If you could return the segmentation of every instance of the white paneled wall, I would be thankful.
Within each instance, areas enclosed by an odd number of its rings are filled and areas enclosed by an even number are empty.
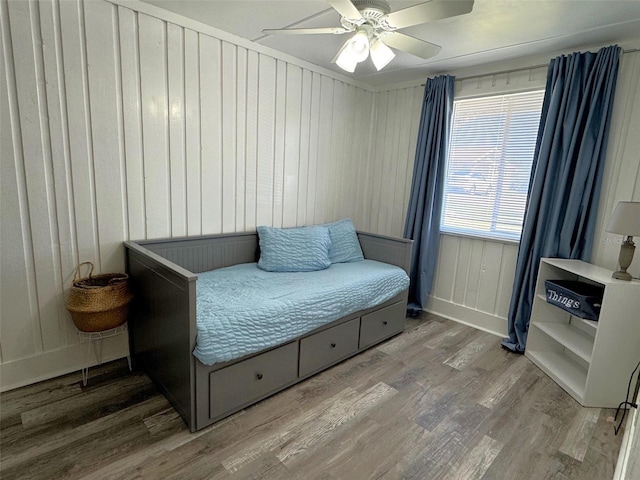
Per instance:
[[[411,184],[419,123],[422,104],[423,88],[419,87],[378,92],[375,99],[376,113],[371,155],[371,169],[368,180],[370,197],[366,228],[371,231],[402,236]]]
[[[441,235],[437,270],[431,297],[426,309],[443,316],[501,335],[507,332],[507,317],[517,256],[517,244],[450,235]],[[370,209],[362,223],[365,228],[389,235],[402,236],[414,159],[423,87],[417,86],[403,89],[377,92],[375,99],[377,118],[374,125],[371,181],[369,201]],[[593,263],[615,270],[621,237],[606,233],[603,228],[618,200],[640,200],[640,90],[640,51],[623,55],[612,121],[602,194],[600,200],[597,235],[601,240],[593,251]],[[535,67],[530,69],[456,80],[456,98],[462,98],[545,88],[547,67]],[[640,275],[640,256],[636,255],[631,270],[635,276]],[[412,98],[409,108],[402,100]],[[412,133],[406,138],[401,136],[408,131]]]
[[[1,48],[0,117],[1,217],[0,386],[3,390],[78,369],[84,364],[83,347],[63,303],[77,264],[88,259],[102,272],[124,270],[122,240],[254,230],[257,225],[294,226],[351,217],[360,229],[397,236],[402,236],[412,174],[423,90],[421,86],[390,88],[377,91],[255,45],[139,3],[69,0],[0,1]],[[434,293],[428,309],[496,333],[504,334],[517,248],[514,244],[442,235]],[[640,87],[640,54],[623,56],[601,206],[594,262],[613,269],[620,239],[604,233],[603,226],[618,200],[640,199]],[[543,87],[546,67],[456,81],[457,96],[471,96]],[[126,355],[119,338],[104,342],[104,360]],[[638,257],[631,270],[638,276]]]
[[[612,270],[616,268],[622,236],[605,232],[606,224],[618,201],[640,201],[640,51],[623,54],[618,80],[607,153],[607,162],[600,201],[596,231],[596,240],[592,256],[592,262]],[[629,270],[634,277],[640,277],[640,249],[636,249],[636,253]],[[638,245],[638,238],[634,240]]]
[[[124,271],[123,240],[254,230],[257,225],[291,226],[328,221],[347,216],[364,221],[371,213],[364,199],[367,194],[374,93],[267,54],[214,37],[210,34],[105,1],[45,0],[0,2],[2,36],[1,229],[1,389],[6,389],[81,368],[84,352],[63,302],[78,262],[91,260],[99,271]],[[104,360],[125,355],[121,340],[104,342]]]
[[[502,334],[506,332],[506,321],[517,254],[517,244],[448,235],[441,235],[438,265],[431,298],[426,308],[441,315],[496,333]],[[366,228],[393,236],[402,236],[412,176],[423,91],[422,85],[398,90],[389,90],[376,93],[377,118],[373,136],[376,147],[372,154],[373,172],[370,216]],[[456,80],[456,98],[461,98],[543,88],[546,80],[546,67],[487,76]]]

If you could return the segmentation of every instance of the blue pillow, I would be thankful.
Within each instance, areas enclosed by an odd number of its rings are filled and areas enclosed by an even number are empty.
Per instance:
[[[331,263],[346,263],[359,261],[363,261],[364,258],[354,225],[350,219],[344,219],[333,223],[325,224],[329,231],[331,242],[331,246],[329,250],[329,256]]]
[[[298,272],[322,270],[328,268],[331,264],[329,257],[329,250],[331,241],[328,228],[321,226],[312,226],[282,229],[264,226],[259,226],[257,230],[259,235],[260,257],[258,267],[266,271],[277,272]]]

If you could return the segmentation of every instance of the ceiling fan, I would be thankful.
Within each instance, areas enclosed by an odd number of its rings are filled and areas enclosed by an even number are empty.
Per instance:
[[[344,44],[332,61],[347,72],[354,72],[357,65],[370,56],[375,67],[378,71],[385,67],[396,55],[389,47],[407,52],[424,59],[430,58],[438,53],[442,47],[396,31],[408,27],[441,19],[468,13],[473,9],[474,0],[434,0],[418,4],[392,13],[389,4],[384,0],[326,0],[341,16],[340,27],[264,29],[263,34],[336,34],[355,33]]]

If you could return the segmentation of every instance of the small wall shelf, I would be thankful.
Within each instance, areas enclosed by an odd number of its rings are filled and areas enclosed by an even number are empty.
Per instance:
[[[526,356],[584,406],[614,408],[625,398],[628,378],[640,358],[640,281],[631,282],[613,279],[609,270],[577,260],[543,258],[540,264],[527,341]],[[605,288],[600,315],[598,321],[584,320],[546,302],[545,281],[558,279],[583,281],[601,285]]]

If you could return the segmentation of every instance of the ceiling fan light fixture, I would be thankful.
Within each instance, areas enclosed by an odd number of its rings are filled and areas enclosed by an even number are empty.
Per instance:
[[[354,59],[348,47],[352,39],[348,39],[342,47],[338,53],[334,60],[337,65],[344,70],[350,73],[354,72],[358,62]]]
[[[363,29],[358,29],[354,35],[345,42],[334,59],[335,63],[344,70],[350,73],[354,73],[357,64],[365,60],[369,55],[370,44],[369,37],[369,33]]]
[[[370,46],[369,37],[366,31],[362,30],[358,30],[356,33],[348,42],[347,48],[344,50],[349,51],[352,58],[358,63],[364,61],[369,55]]]
[[[370,48],[370,55],[376,69],[378,72],[382,69],[392,61],[396,54],[387,45],[383,43],[381,39],[376,39],[378,40],[374,41]]]

